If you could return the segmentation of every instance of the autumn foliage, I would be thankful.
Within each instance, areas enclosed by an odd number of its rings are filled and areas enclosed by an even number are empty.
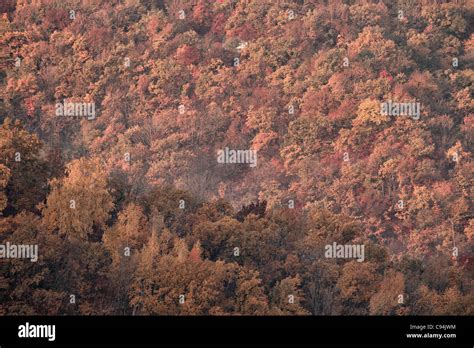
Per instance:
[[[473,5],[442,1],[276,1],[268,0],[176,1],[122,0],[100,1],[19,0],[0,3],[0,243],[39,245],[38,261],[0,258],[0,314],[241,315],[347,315],[474,314],[473,280],[474,224],[474,62]],[[224,148],[255,150],[258,155],[258,166],[217,163],[216,152]],[[365,245],[365,260],[325,258],[325,246],[335,243]],[[420,118],[382,114],[380,104],[389,100],[421,103]],[[95,104],[95,118],[56,116],[55,105],[64,101]]]

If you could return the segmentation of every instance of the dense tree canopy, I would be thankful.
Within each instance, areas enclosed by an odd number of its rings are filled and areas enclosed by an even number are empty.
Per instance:
[[[205,315],[454,314],[473,314],[474,178],[474,42],[472,5],[445,1],[345,1],[199,0],[185,1],[113,0],[109,1],[19,0],[0,3],[0,243],[38,245],[38,261],[0,258],[0,314],[134,314]],[[217,153],[226,148],[256,153],[256,165],[218,161]],[[364,259],[326,256],[333,244],[363,247]],[[58,104],[67,111],[69,102],[73,109],[58,115]]]

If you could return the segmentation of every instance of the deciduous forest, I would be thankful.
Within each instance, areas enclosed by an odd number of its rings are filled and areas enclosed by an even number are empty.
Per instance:
[[[2,0],[0,4],[0,246],[0,315],[474,315],[474,100],[474,4],[468,1],[400,0],[280,0]],[[19,257],[21,247],[37,246],[37,260]]]

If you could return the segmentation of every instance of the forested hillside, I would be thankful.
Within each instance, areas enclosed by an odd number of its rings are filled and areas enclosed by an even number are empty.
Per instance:
[[[473,274],[474,232],[474,5],[468,1],[244,0],[1,0],[0,9],[0,246],[0,315],[28,314],[219,315],[342,315],[474,314]],[[37,246],[37,260],[12,256],[12,248],[21,245]],[[335,253],[338,246],[358,246],[359,256]]]

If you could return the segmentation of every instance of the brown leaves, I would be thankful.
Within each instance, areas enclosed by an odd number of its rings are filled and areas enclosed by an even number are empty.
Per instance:
[[[52,231],[56,231],[65,238],[76,238],[84,240],[91,238],[96,238],[95,234],[100,233],[95,228],[104,229],[110,211],[113,207],[112,198],[107,189],[106,176],[105,176],[99,159],[88,159],[82,158],[72,162],[67,166],[65,178],[61,180],[53,179],[50,184],[52,188],[51,192],[48,197],[46,204],[42,207],[43,221],[47,227]]]

